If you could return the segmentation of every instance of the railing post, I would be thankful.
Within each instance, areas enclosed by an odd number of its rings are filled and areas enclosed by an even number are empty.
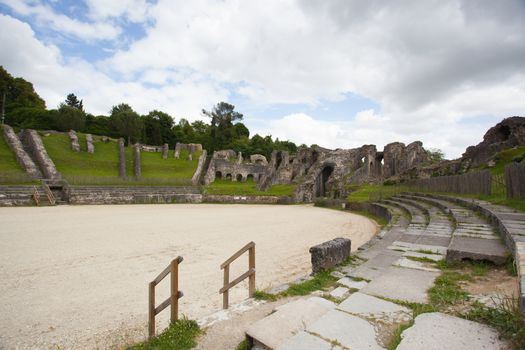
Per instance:
[[[254,269],[255,269],[255,246],[254,246],[250,248],[249,253],[249,270]],[[255,290],[255,273],[253,273],[253,274],[249,276],[249,297],[253,297]]]
[[[149,285],[149,306],[148,311],[149,309],[148,316],[149,314],[148,330],[148,334],[149,338],[153,337],[155,334],[155,282],[150,282]]]
[[[178,301],[179,297],[178,286],[178,266],[179,262],[178,259],[174,259],[171,263],[171,319],[171,323],[175,322],[178,318]]]
[[[229,289],[228,289],[224,291],[223,296],[223,309],[228,309],[229,299]],[[224,267],[224,285],[225,287],[228,286],[229,282],[229,265],[228,265]]]

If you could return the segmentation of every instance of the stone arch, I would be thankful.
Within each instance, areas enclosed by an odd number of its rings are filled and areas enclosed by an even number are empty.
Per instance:
[[[220,180],[222,179],[222,175],[221,171],[216,171],[215,176],[216,179]]]
[[[327,194],[327,188],[328,182],[329,180],[332,175],[335,168],[334,164],[325,164],[321,169],[318,174],[315,183],[315,189],[314,196],[317,197],[325,197]]]
[[[232,175],[231,173],[227,173],[225,177],[225,180],[227,180],[231,181],[232,179]]]
[[[236,181],[238,182],[242,182],[243,178],[242,173],[241,175],[240,173],[236,175]]]
[[[246,181],[254,181],[254,175],[252,174],[248,174],[246,178]]]

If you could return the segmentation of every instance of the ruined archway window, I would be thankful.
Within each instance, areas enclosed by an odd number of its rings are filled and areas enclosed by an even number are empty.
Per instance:
[[[231,182],[232,178],[232,174],[227,174],[226,176],[226,180],[230,180]]]
[[[241,182],[243,177],[242,178],[242,174],[237,174],[236,179],[238,182]]]
[[[215,178],[221,180],[222,178],[222,173],[219,171],[218,170],[215,174]]]
[[[254,181],[254,175],[252,174],[248,174],[247,177],[247,181],[252,182]]]

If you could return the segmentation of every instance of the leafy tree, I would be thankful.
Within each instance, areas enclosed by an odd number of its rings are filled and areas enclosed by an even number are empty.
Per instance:
[[[428,150],[427,151],[427,152],[432,162],[438,162],[444,160],[445,158],[444,152],[440,149],[436,148],[432,148]]]
[[[172,128],[174,124],[173,118],[167,113],[155,110],[148,113],[148,115],[142,117],[143,122],[144,126],[143,133],[143,141],[148,144],[155,145],[161,145],[165,143],[173,143],[174,139],[172,131]]]
[[[127,140],[127,144],[130,145],[132,140],[139,140],[143,126],[140,116],[127,104],[123,103],[112,107],[111,111],[110,120],[110,126],[117,136],[125,137]]]
[[[67,131],[72,130],[83,131],[85,126],[86,118],[85,113],[81,109],[62,103],[59,107],[59,109],[55,112],[53,116],[55,128],[60,131]]]
[[[53,116],[56,110],[50,111],[40,108],[25,107],[21,107],[11,111],[10,113],[6,114],[6,118],[5,123],[12,126],[16,126],[21,128],[25,128],[43,130],[50,130],[54,128],[54,120]]]
[[[6,115],[18,108],[35,108],[46,109],[45,102],[35,91],[32,84],[22,78],[14,78],[0,65],[0,104],[3,103],[3,95],[6,94],[5,109]]]
[[[95,116],[91,114],[87,114],[86,117],[85,128],[85,132],[98,135],[104,135],[106,136],[111,134],[110,123],[110,119],[106,116],[102,115],[98,116]]]
[[[211,151],[223,149],[233,141],[235,134],[234,125],[232,124],[236,121],[241,121],[244,116],[240,113],[235,111],[235,106],[224,102],[220,102],[210,111],[202,110],[203,114],[211,118],[211,127],[210,131],[211,141]]]
[[[69,106],[74,107],[82,111],[84,111],[83,106],[83,100],[78,100],[77,96],[75,94],[71,93],[67,95],[65,102],[65,104]]]

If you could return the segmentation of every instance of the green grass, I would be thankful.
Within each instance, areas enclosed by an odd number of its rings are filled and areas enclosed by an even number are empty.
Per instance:
[[[387,345],[387,349],[390,350],[395,350],[399,345],[402,339],[400,335],[404,332],[403,331],[413,326],[414,322],[412,319],[409,323],[400,324],[396,330],[395,330],[392,338],[388,344]]]
[[[314,291],[319,290],[324,290],[334,285],[338,278],[331,275],[332,270],[325,270],[318,273],[311,279],[304,282],[293,284],[284,292],[283,291],[283,296],[302,296],[307,295]]]
[[[173,151],[170,151],[168,159],[162,159],[161,153],[153,152],[141,152],[141,180],[133,180],[133,155],[131,146],[126,148],[126,171],[128,179],[124,180],[118,178],[118,144],[114,139],[107,143],[100,141],[99,137],[94,136],[95,153],[91,154],[86,152],[85,135],[79,133],[79,142],[81,146],[81,152],[72,152],[69,137],[64,134],[55,134],[46,136],[42,138],[47,151],[59,171],[71,184],[82,185],[164,185],[168,186],[187,185],[191,183],[191,179],[197,166],[199,154],[194,154],[192,162],[187,160],[187,153],[182,152],[180,159],[173,159]]]
[[[0,125],[0,184],[29,184],[34,182],[17,162],[15,154],[12,151],[4,138],[3,129]]]
[[[431,259],[426,257],[422,257],[406,256],[407,259],[418,262],[427,263],[435,263],[435,261]]]
[[[432,305],[439,306],[446,306],[455,304],[458,302],[468,300],[468,293],[462,290],[459,284],[460,281],[467,281],[472,279],[471,275],[452,271],[445,271],[442,275],[436,278],[434,286],[428,291],[430,301]]]
[[[245,339],[239,343],[235,349],[236,350],[249,350],[249,344],[247,340]]]
[[[387,186],[380,184],[364,184],[360,186],[353,187],[354,191],[350,193],[347,199],[350,202],[359,202],[378,201],[383,199],[387,199],[400,193],[409,190],[406,186],[399,185],[391,186]]]
[[[146,341],[129,347],[130,350],[147,350],[151,349],[162,350],[184,350],[191,349],[197,345],[195,338],[202,333],[196,321],[184,318],[178,320],[173,323],[165,330],[161,334]]]
[[[254,196],[291,196],[295,188],[295,185],[274,185],[267,191],[261,191],[256,188],[257,184],[254,180],[248,180],[245,182],[240,182],[225,180],[217,180],[205,187],[205,193],[212,195],[231,195]]]
[[[494,157],[495,163],[496,163],[494,167],[489,168],[486,164],[478,169],[490,169],[491,173],[496,175],[504,173],[504,169],[506,165],[513,161],[514,158],[518,158],[522,157],[525,153],[525,147],[518,147],[504,150],[498,153]]]
[[[516,349],[521,349],[525,348],[525,325],[519,306],[518,298],[510,298],[506,297],[500,300],[494,300],[497,306],[494,308],[486,306],[478,302],[474,303],[472,308],[464,317],[470,320],[487,324],[498,330],[503,337],[511,341]]]

